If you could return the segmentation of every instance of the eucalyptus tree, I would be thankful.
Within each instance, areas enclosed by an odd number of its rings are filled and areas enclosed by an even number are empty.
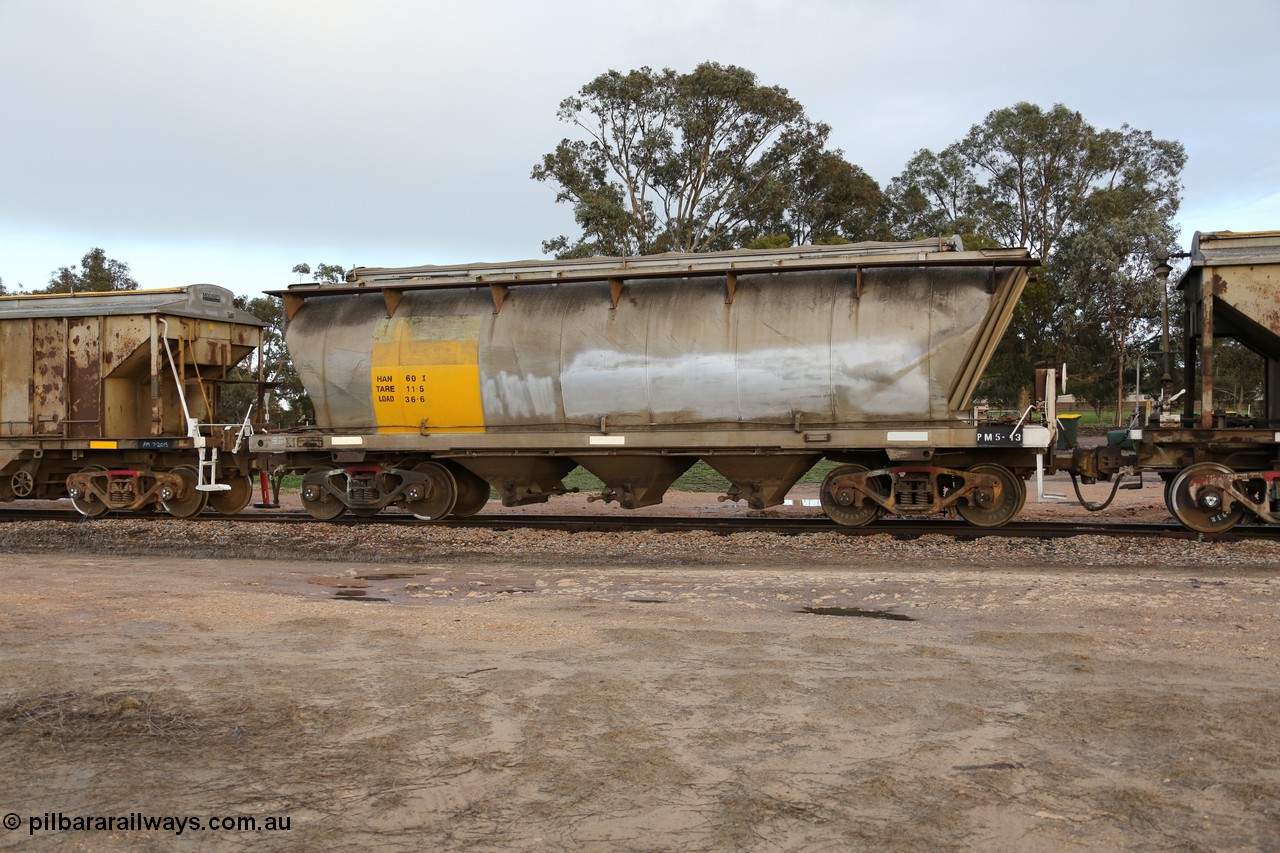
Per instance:
[[[129,291],[138,289],[138,282],[131,276],[128,264],[115,259],[107,258],[104,249],[94,247],[84,255],[79,265],[63,266],[52,272],[45,293],[65,293]]]
[[[890,182],[885,192],[890,226],[894,233],[904,239],[959,233],[967,238],[975,238],[985,226],[989,201],[985,187],[981,185],[956,145],[938,153],[925,149],[917,151],[906,165],[902,173]]]
[[[559,105],[558,118],[576,129],[578,138],[565,138],[532,169],[531,178],[556,186],[556,201],[571,204],[581,233],[577,237],[561,236],[543,242],[543,251],[561,256],[649,254],[666,251],[700,252],[740,246],[784,228],[792,240],[837,236],[861,226],[859,216],[876,219],[882,205],[878,187],[860,170],[843,169],[831,159],[841,154],[823,150],[830,128],[808,118],[801,104],[780,87],[762,85],[749,69],[707,62],[686,74],[644,67],[624,73],[611,70],[595,78]]]
[[[237,296],[236,305],[252,314],[264,323],[261,349],[251,362],[234,367],[222,395],[220,417],[227,422],[242,419],[249,406],[258,402],[257,381],[260,373],[265,386],[262,396],[263,409],[255,410],[254,421],[272,428],[289,427],[301,421],[314,421],[314,408],[289,357],[284,338],[285,313],[281,303],[277,298],[266,296],[249,297]]]
[[[743,225],[734,241],[735,246],[771,240],[784,246],[890,239],[885,195],[876,181],[861,168],[847,161],[840,150],[812,150],[791,165],[774,170],[761,163],[757,168],[770,170],[762,185],[765,191],[750,200],[750,206],[740,211]]]
[[[292,271],[298,278],[300,284],[304,275],[311,275],[314,282],[336,284],[344,281],[347,273],[346,269],[340,265],[321,263],[317,264],[314,269],[307,263],[300,263],[293,266]]]
[[[336,284],[343,282],[348,271],[340,265],[319,263],[313,272],[313,279],[318,282]]]
[[[1029,379],[1032,367],[1070,360],[1083,365],[1086,378],[1104,369],[1119,377],[1133,341],[1151,321],[1158,287],[1149,267],[1150,252],[1175,244],[1174,218],[1180,203],[1180,174],[1186,158],[1182,145],[1124,125],[1115,130],[1094,128],[1081,114],[1059,104],[1047,110],[1027,102],[992,112],[962,139],[937,154],[919,151],[889,188],[890,217],[899,237],[916,236],[951,229],[988,243],[1025,247],[1042,260],[990,370],[988,385],[1010,387]]]

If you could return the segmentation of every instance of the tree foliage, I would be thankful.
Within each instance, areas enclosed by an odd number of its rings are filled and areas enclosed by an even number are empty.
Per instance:
[[[316,266],[313,276],[315,281],[324,283],[337,284],[344,281],[347,271],[341,266],[321,263]]]
[[[275,297],[261,296],[252,299],[237,297],[241,306],[265,323],[261,353],[261,374],[266,387],[263,409],[255,419],[271,428],[287,428],[302,423],[314,423],[315,415],[314,405],[302,384],[301,379],[291,361],[285,342],[285,313],[281,301]],[[346,270],[342,265],[319,263],[314,266],[307,263],[298,263],[290,270],[298,276],[311,275],[313,280],[320,283],[338,284],[345,280]],[[243,377],[256,379],[259,367],[256,360],[242,369]],[[242,408],[249,401],[243,400],[240,404]]]
[[[771,234],[787,233],[793,242],[883,230],[877,219],[884,204],[878,186],[862,171],[844,162],[842,153],[823,150],[830,127],[808,120],[801,104],[780,87],[761,85],[748,69],[707,62],[687,74],[645,67],[625,73],[609,70],[560,103],[558,117],[585,134],[586,139],[565,138],[532,169],[532,178],[557,186],[556,202],[571,203],[582,234],[575,238],[561,236],[544,242],[543,251],[563,257],[649,254],[667,251],[697,252],[737,247]]]
[[[263,296],[244,301],[243,307],[264,322],[262,354],[262,376],[267,388],[261,420],[271,426],[279,428],[291,426],[300,422],[314,423],[314,405],[307,394],[289,356],[284,338],[285,316],[283,306],[277,298]],[[338,284],[344,281],[347,271],[342,265],[319,263],[313,267],[307,263],[298,263],[290,270],[299,276],[312,275],[313,280],[320,283]],[[258,367],[256,363],[247,368],[256,376]]]
[[[1033,367],[1070,362],[1078,379],[1095,397],[1100,387],[1122,385],[1102,378],[1105,373],[1119,380],[1134,342],[1149,332],[1159,289],[1148,261],[1153,250],[1174,246],[1173,220],[1180,202],[1180,173],[1186,157],[1181,145],[1123,125],[1119,130],[1097,130],[1078,113],[1060,104],[1046,110],[1026,102],[990,113],[963,138],[939,153],[919,151],[888,189],[889,218],[898,237],[909,238],[952,231],[966,235],[968,245],[1022,246],[1042,261],[984,381],[984,390],[998,396],[1030,383]]]
[[[311,275],[313,281],[320,283],[338,284],[345,281],[347,270],[340,265],[320,263],[313,267],[306,263],[299,263],[292,268],[292,272],[298,275],[300,283],[304,275]]]
[[[988,195],[955,145],[938,154],[926,149],[918,151],[907,164],[902,173],[891,181],[886,190],[886,202],[891,229],[902,240],[955,233],[968,238],[976,236],[987,219]]]
[[[314,422],[314,408],[289,357],[284,338],[285,315],[282,303],[277,298],[262,296],[249,300],[246,309],[268,325],[263,329],[262,370],[263,380],[271,385],[263,419],[278,425],[290,425],[299,421]]]
[[[1243,413],[1250,411],[1253,405],[1264,398],[1264,390],[1266,367],[1264,358],[1241,343],[1230,339],[1215,339],[1214,366],[1214,384],[1215,406]]]
[[[128,264],[107,258],[103,249],[95,247],[85,254],[79,265],[63,266],[52,272],[45,293],[69,293],[123,291],[130,291],[138,289],[138,282],[131,277]]]
[[[314,408],[289,357],[284,340],[285,315],[282,303],[274,297],[260,296],[255,298],[237,297],[237,305],[264,322],[261,355],[261,375],[266,386],[262,409],[252,420],[272,428],[286,428],[301,422],[314,422]],[[229,422],[243,417],[249,406],[257,403],[257,380],[259,369],[256,355],[253,360],[235,369],[231,378],[237,381],[229,384],[223,395],[221,416]]]
[[[794,163],[769,172],[761,182],[762,192],[752,205],[741,210],[739,216],[744,225],[734,245],[768,239],[768,235],[786,236],[783,246],[845,242],[869,239],[888,239],[890,234],[886,220],[887,206],[884,194],[876,181],[859,167],[848,162],[841,152],[815,149],[804,154]],[[766,164],[758,164],[757,169],[771,169]]]

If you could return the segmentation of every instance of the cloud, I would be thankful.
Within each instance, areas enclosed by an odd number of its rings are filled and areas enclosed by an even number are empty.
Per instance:
[[[0,143],[0,276],[27,284],[97,244],[141,269],[188,250],[193,257],[241,249],[243,258],[290,257],[299,260],[377,264],[515,259],[538,255],[541,240],[574,230],[570,210],[553,202],[554,190],[529,179],[532,164],[571,130],[554,117],[558,102],[607,68],[671,67],[684,71],[705,60],[741,64],[800,99],[812,117],[833,126],[831,143],[885,184],[919,147],[944,148],[992,110],[1023,100],[1067,104],[1098,126],[1132,125],[1188,144],[1185,212],[1209,216],[1239,202],[1280,223],[1273,195],[1241,196],[1246,185],[1276,187],[1280,136],[1269,56],[1280,8],[1268,0],[1234,4],[1231,47],[1172,26],[1211,15],[1191,1],[978,4],[695,0],[443,3],[317,0],[190,2],[51,0],[40,3],[0,2],[0,74],[17,84],[0,88],[0,110],[8,125]],[[118,246],[151,253],[132,259]]]

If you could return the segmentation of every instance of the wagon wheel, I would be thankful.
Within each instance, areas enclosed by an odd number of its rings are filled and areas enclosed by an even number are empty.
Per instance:
[[[71,499],[73,506],[79,513],[88,518],[95,518],[106,514],[110,509],[109,505],[103,502],[92,494],[87,492],[78,495],[74,494],[74,490],[68,490],[72,492]],[[90,466],[80,470],[79,475],[90,476],[105,473],[106,469],[100,466]]]
[[[33,476],[30,471],[24,470],[19,470],[13,474],[10,481],[9,488],[15,496],[24,498],[32,495],[35,490],[35,481]]]
[[[232,476],[226,483],[231,486],[230,490],[217,492],[209,493],[208,504],[220,514],[230,516],[238,514],[249,504],[253,496],[253,481],[247,477]]]
[[[423,462],[415,466],[412,470],[425,476],[425,482],[420,485],[423,491],[419,498],[404,501],[405,508],[420,520],[441,520],[454,510],[458,497],[457,483],[453,474],[442,464],[435,462]]]
[[[1019,489],[1018,506],[1019,513],[1024,506],[1027,495],[1027,481],[1022,477],[1014,473],[1014,481]]]
[[[450,469],[454,477],[457,491],[457,499],[450,516],[457,518],[466,518],[477,514],[488,503],[492,489],[487,481],[465,469]]]
[[[1186,468],[1171,481],[1167,490],[1167,502],[1174,517],[1185,526],[1202,533],[1219,533],[1231,529],[1244,518],[1244,510],[1216,487],[1202,490],[1198,500],[1193,499],[1190,492],[1191,481],[1198,477],[1210,475],[1231,474],[1231,469],[1218,463],[1206,462],[1192,465]]]
[[[956,508],[961,517],[974,526],[986,528],[1000,527],[1013,519],[1022,508],[1026,495],[1025,487],[1021,480],[1008,469],[997,464],[983,463],[968,469],[969,473],[990,475],[996,478],[999,484],[998,489],[979,488],[970,493],[970,502],[956,504]]]
[[[182,478],[184,488],[182,496],[165,497],[166,490],[162,490],[161,506],[172,516],[178,518],[190,518],[200,513],[206,506],[208,499],[208,493],[195,489],[199,481],[197,470],[190,466],[180,466],[170,472]]]
[[[1163,487],[1164,501],[1170,516],[1176,519],[1177,515],[1174,508],[1174,502],[1173,497],[1174,491],[1173,487],[1176,479],[1176,475],[1170,475],[1164,477]]]
[[[835,480],[846,475],[857,474],[869,471],[868,467],[858,464],[850,464],[833,469],[824,480],[820,493],[820,501],[825,514],[834,521],[844,526],[856,527],[868,524],[882,513],[882,507],[869,498],[864,497],[861,507],[856,505],[856,490],[849,488],[842,488],[833,491]],[[868,487],[886,499],[890,494],[890,488],[882,476],[867,481]]]
[[[348,509],[344,503],[321,486],[317,484],[308,484],[304,483],[301,494],[301,501],[305,509],[317,520],[326,521],[336,519]],[[329,466],[316,466],[309,471],[307,475],[322,473],[333,469]]]

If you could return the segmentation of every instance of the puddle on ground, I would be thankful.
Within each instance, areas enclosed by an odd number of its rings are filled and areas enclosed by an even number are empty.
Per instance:
[[[912,616],[880,610],[871,610],[848,607],[802,607],[798,612],[815,615],[855,617],[882,619],[897,621],[916,621]]]
[[[313,576],[306,579],[308,584],[344,589],[362,589],[369,586],[368,581],[362,579],[346,577],[320,576]]]
[[[332,600],[342,600],[372,602],[385,602],[390,599],[379,597],[371,597],[367,595],[367,590],[361,589],[344,588],[336,590]]]
[[[334,594],[339,597],[363,597],[367,595],[367,590],[360,588],[340,588]]]

